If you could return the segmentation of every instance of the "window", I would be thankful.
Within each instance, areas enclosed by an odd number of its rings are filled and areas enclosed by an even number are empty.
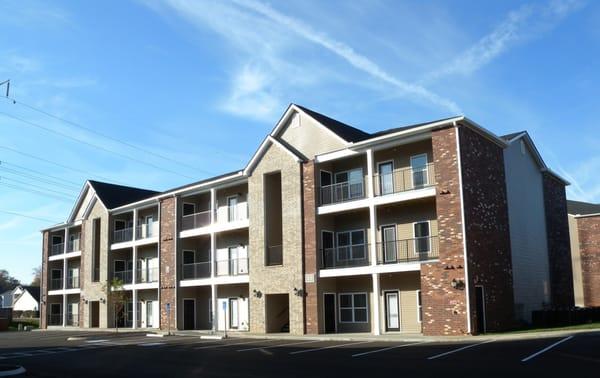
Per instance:
[[[419,188],[424,186],[428,184],[427,163],[428,165],[427,154],[421,154],[419,155],[411,156],[410,160],[412,173],[413,188]]]
[[[379,178],[379,194],[384,195],[394,193],[393,161],[389,161],[387,162],[383,162],[378,164]]]
[[[236,196],[232,196],[227,198],[228,214],[228,220],[229,222],[236,221],[238,218],[237,211],[238,197]]]
[[[183,206],[183,216],[194,214],[195,212],[196,205],[193,203],[185,203],[184,201]]]
[[[417,290],[416,295],[417,293],[417,320],[420,324],[422,321],[422,303],[421,290]]]
[[[357,230],[355,231],[337,232],[337,258],[339,261],[352,260],[358,260],[365,259],[366,255],[365,234],[364,230]]]
[[[338,202],[357,198],[361,198],[364,196],[363,187],[363,173],[362,168],[357,168],[352,170],[335,173],[335,183],[341,185],[336,185],[334,194],[334,202]]]
[[[57,245],[62,243],[62,236],[58,235],[53,235],[52,238],[52,245]]]
[[[414,243],[415,253],[428,253],[430,250],[430,228],[429,221],[418,222],[414,223]]]
[[[368,322],[368,316],[367,293],[343,293],[339,294],[340,312],[339,317],[341,323],[364,323]]]
[[[183,250],[183,264],[191,264],[195,263],[195,250]]]

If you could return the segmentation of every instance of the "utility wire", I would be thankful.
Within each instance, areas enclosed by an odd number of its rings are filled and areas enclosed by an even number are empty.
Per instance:
[[[11,215],[18,216],[35,220],[37,220],[45,222],[56,223],[60,223],[59,221],[42,218],[28,215],[16,212],[9,211],[0,209],[0,213],[10,214]]]
[[[63,178],[51,175],[38,171],[10,162],[8,162],[4,160],[0,160],[0,167],[4,165],[8,165],[16,168],[22,170],[31,172],[38,175],[48,177],[52,179],[55,179],[62,183],[72,184],[70,186],[80,189],[81,185],[81,183],[79,183],[72,181],[67,180]]]
[[[69,203],[73,202],[71,198],[68,198],[60,196],[45,192],[42,192],[37,190],[31,189],[17,185],[13,185],[5,182],[0,181],[0,185],[2,185],[15,189],[24,191],[42,196],[46,197],[50,197],[59,200]]]
[[[71,194],[60,191],[55,190],[42,186],[23,181],[8,177],[4,176],[0,176],[0,181],[7,180],[16,182],[16,183],[29,186],[58,194],[68,197],[71,197],[75,194]]]
[[[190,179],[194,179],[193,177],[165,168],[156,165],[152,163],[148,162],[117,152],[111,150],[106,148],[86,141],[52,129],[16,116],[11,115],[7,113],[0,111],[0,114],[12,119],[17,120],[24,123],[37,128],[59,135],[63,137],[95,148],[120,157],[126,159],[148,166]]]
[[[163,155],[156,152],[119,139],[97,131],[89,127],[87,127],[79,123],[72,121],[51,113],[39,108],[17,100],[11,97],[3,97],[15,104],[17,104],[65,123],[77,128],[79,128],[102,137],[113,141],[137,150],[157,157],[164,160],[174,163],[208,174],[212,175],[213,173],[206,171],[188,164]]]
[[[47,163],[69,170],[87,175],[91,173],[90,172],[82,169],[76,168],[59,163],[40,157],[8,147],[4,146],[0,146],[0,149],[4,149],[33,159]],[[120,184],[122,183],[106,177],[95,174],[93,176],[103,180],[109,182]]]
[[[18,176],[30,179],[38,180],[47,184],[49,184],[53,186],[57,186],[73,192],[77,192],[78,190],[73,188],[73,186],[62,184],[58,182],[46,179],[25,173],[19,172],[19,171],[4,167],[1,161],[0,163],[0,170],[2,170]]]

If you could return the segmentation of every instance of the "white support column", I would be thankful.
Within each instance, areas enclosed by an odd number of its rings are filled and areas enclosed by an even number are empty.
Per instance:
[[[216,233],[211,231],[210,236],[210,260],[211,278],[214,278],[216,275],[215,269],[216,267]]]
[[[139,314],[137,314],[137,310],[138,294],[137,289],[133,289],[132,292],[133,319],[132,324],[132,329],[136,329],[137,327],[137,321]]]
[[[211,278],[215,278],[215,270],[216,248],[216,236],[215,232],[210,232],[210,260]],[[217,210],[216,205],[216,189],[211,187],[210,194],[211,226],[217,222],[217,218],[216,214]],[[214,296],[213,301],[214,303]]]
[[[138,235],[137,235],[138,217],[138,211],[139,210],[135,209],[133,211],[133,231],[132,229],[133,239],[134,241],[137,240]]]
[[[62,285],[62,289],[65,290],[67,289],[68,275],[68,260],[63,257],[63,273],[62,278],[63,280]],[[67,294],[63,294],[62,317],[63,317],[62,322],[62,326],[66,328],[67,322]],[[63,247],[63,253],[66,254],[67,252],[69,232],[68,228],[65,228],[64,240]]]
[[[371,262],[373,266],[377,265],[377,223],[376,210],[375,205],[371,202],[369,205],[369,221],[370,225],[369,236],[369,250]],[[366,150],[367,160],[367,194],[368,198],[372,199],[374,195],[373,178],[373,153],[371,149]]]
[[[62,316],[62,326],[65,327],[66,327],[67,323],[67,294],[63,294],[63,302],[62,309],[63,307]]]
[[[137,246],[134,244],[132,254],[132,283],[133,285],[137,284]],[[137,309],[137,289],[134,288],[132,291],[133,318],[132,327],[133,329],[137,328],[137,316],[138,318]],[[134,213],[134,219],[135,217],[135,211]]]
[[[216,190],[215,188],[211,188],[210,193],[210,202],[211,218],[210,216],[211,221],[211,225],[217,222],[218,220],[216,215],[217,210],[216,203]]]
[[[374,195],[374,188],[373,184],[374,180],[374,175],[373,156],[373,152],[370,148],[366,151],[367,161],[367,194],[368,198],[372,198]]]
[[[373,290],[372,295],[372,308],[373,318],[371,323],[372,327],[372,333],[375,335],[380,335],[381,332],[380,329],[381,322],[380,317],[380,290],[379,273],[372,273],[372,286]]]
[[[217,287],[215,284],[211,284],[211,306],[212,328],[212,332],[216,331],[217,327],[218,320],[217,317]]]

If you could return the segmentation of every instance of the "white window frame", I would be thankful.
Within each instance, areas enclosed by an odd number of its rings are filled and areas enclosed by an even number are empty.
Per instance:
[[[338,293],[338,319],[339,323],[354,324],[364,324],[369,322],[369,296],[367,292],[346,292],[344,293]],[[366,307],[356,307],[354,304],[354,295],[364,295],[365,299]],[[355,309],[365,309],[366,315],[366,321],[355,321]],[[351,309],[352,311],[352,321],[342,321],[341,313],[342,309]],[[341,297],[345,295],[350,295],[352,299],[352,307],[341,307],[341,302],[342,304]]]
[[[188,202],[183,202],[182,205],[182,216],[187,216],[191,215],[196,214],[196,203]],[[193,212],[190,214],[183,214],[184,212],[185,205],[189,205],[193,206]]]
[[[377,184],[379,188],[379,195],[383,195],[394,194],[395,192],[395,185],[394,172],[395,166],[394,161],[395,160],[391,159],[389,160],[381,161],[377,163],[378,182]],[[390,193],[386,193],[384,194],[382,189],[381,180],[382,175],[380,170],[380,166],[387,163],[391,163],[392,167],[391,177],[392,181],[392,192]]]
[[[428,154],[426,153],[423,153],[415,155],[411,155],[409,160],[410,164],[411,173],[410,178],[411,176],[411,184],[413,189],[415,187],[414,180],[414,176],[413,159],[419,158],[420,157],[425,156],[425,179],[423,185],[423,187],[429,185],[428,169],[429,163]]]
[[[236,194],[236,195],[227,196],[226,200],[227,212],[227,221],[229,222],[233,222],[237,220],[238,216],[238,206],[240,202],[240,196]],[[233,219],[230,219],[230,207],[229,200],[233,198],[237,199],[236,200]]]
[[[418,323],[422,323],[422,298],[421,293],[422,293],[420,289],[419,288],[416,292],[417,321]]]
[[[385,264],[385,259],[384,236],[384,230],[385,228],[394,227],[394,239],[395,237],[394,244],[395,242],[394,247],[396,250],[396,262],[398,262],[399,253],[398,246],[398,224],[384,224],[379,226],[379,230],[381,246],[382,260]],[[414,234],[414,229],[413,232]]]
[[[383,296],[384,312],[384,324],[387,332],[388,325],[388,321],[387,317],[388,315],[388,311],[387,294],[391,293],[395,293],[397,295],[398,317],[398,328],[388,331],[391,332],[401,332],[403,329],[402,308],[401,301],[401,292],[399,288],[394,289],[387,289],[382,291]]]
[[[415,255],[420,254],[431,253],[432,246],[431,243],[432,243],[431,238],[431,221],[429,220],[424,220],[422,221],[413,222],[412,224],[413,240],[413,246],[415,254]],[[429,249],[426,251],[417,251],[417,237],[415,234],[415,225],[422,223],[427,223],[428,227],[428,232],[429,244]]]
[[[367,234],[366,229],[354,229],[356,230],[341,231],[335,233],[334,247],[336,252],[336,261],[347,261],[360,260],[364,260],[368,258],[367,244]],[[362,245],[365,250],[363,258],[353,258],[353,248],[354,244],[352,244],[352,232],[362,232],[364,241]],[[350,236],[349,241],[350,239],[350,244],[345,247],[350,247],[349,251],[351,256],[347,259],[339,259],[339,235],[347,232]]]

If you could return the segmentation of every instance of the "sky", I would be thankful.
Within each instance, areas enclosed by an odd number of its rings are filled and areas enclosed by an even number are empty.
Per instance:
[[[4,0],[0,2],[2,18],[0,38],[0,82],[10,78],[10,100],[0,97],[0,266],[27,284],[32,280],[32,269],[41,264],[41,229],[66,219],[86,179],[95,179],[160,191],[244,167],[266,134],[272,129],[290,102],[298,103],[369,132],[463,114],[499,135],[527,129],[548,165],[571,182],[568,198],[600,203],[600,129],[597,122],[600,99],[600,2],[577,0],[537,1],[346,1],[324,0],[280,1],[248,0],[218,1],[159,0],[131,1],[58,1]]]

